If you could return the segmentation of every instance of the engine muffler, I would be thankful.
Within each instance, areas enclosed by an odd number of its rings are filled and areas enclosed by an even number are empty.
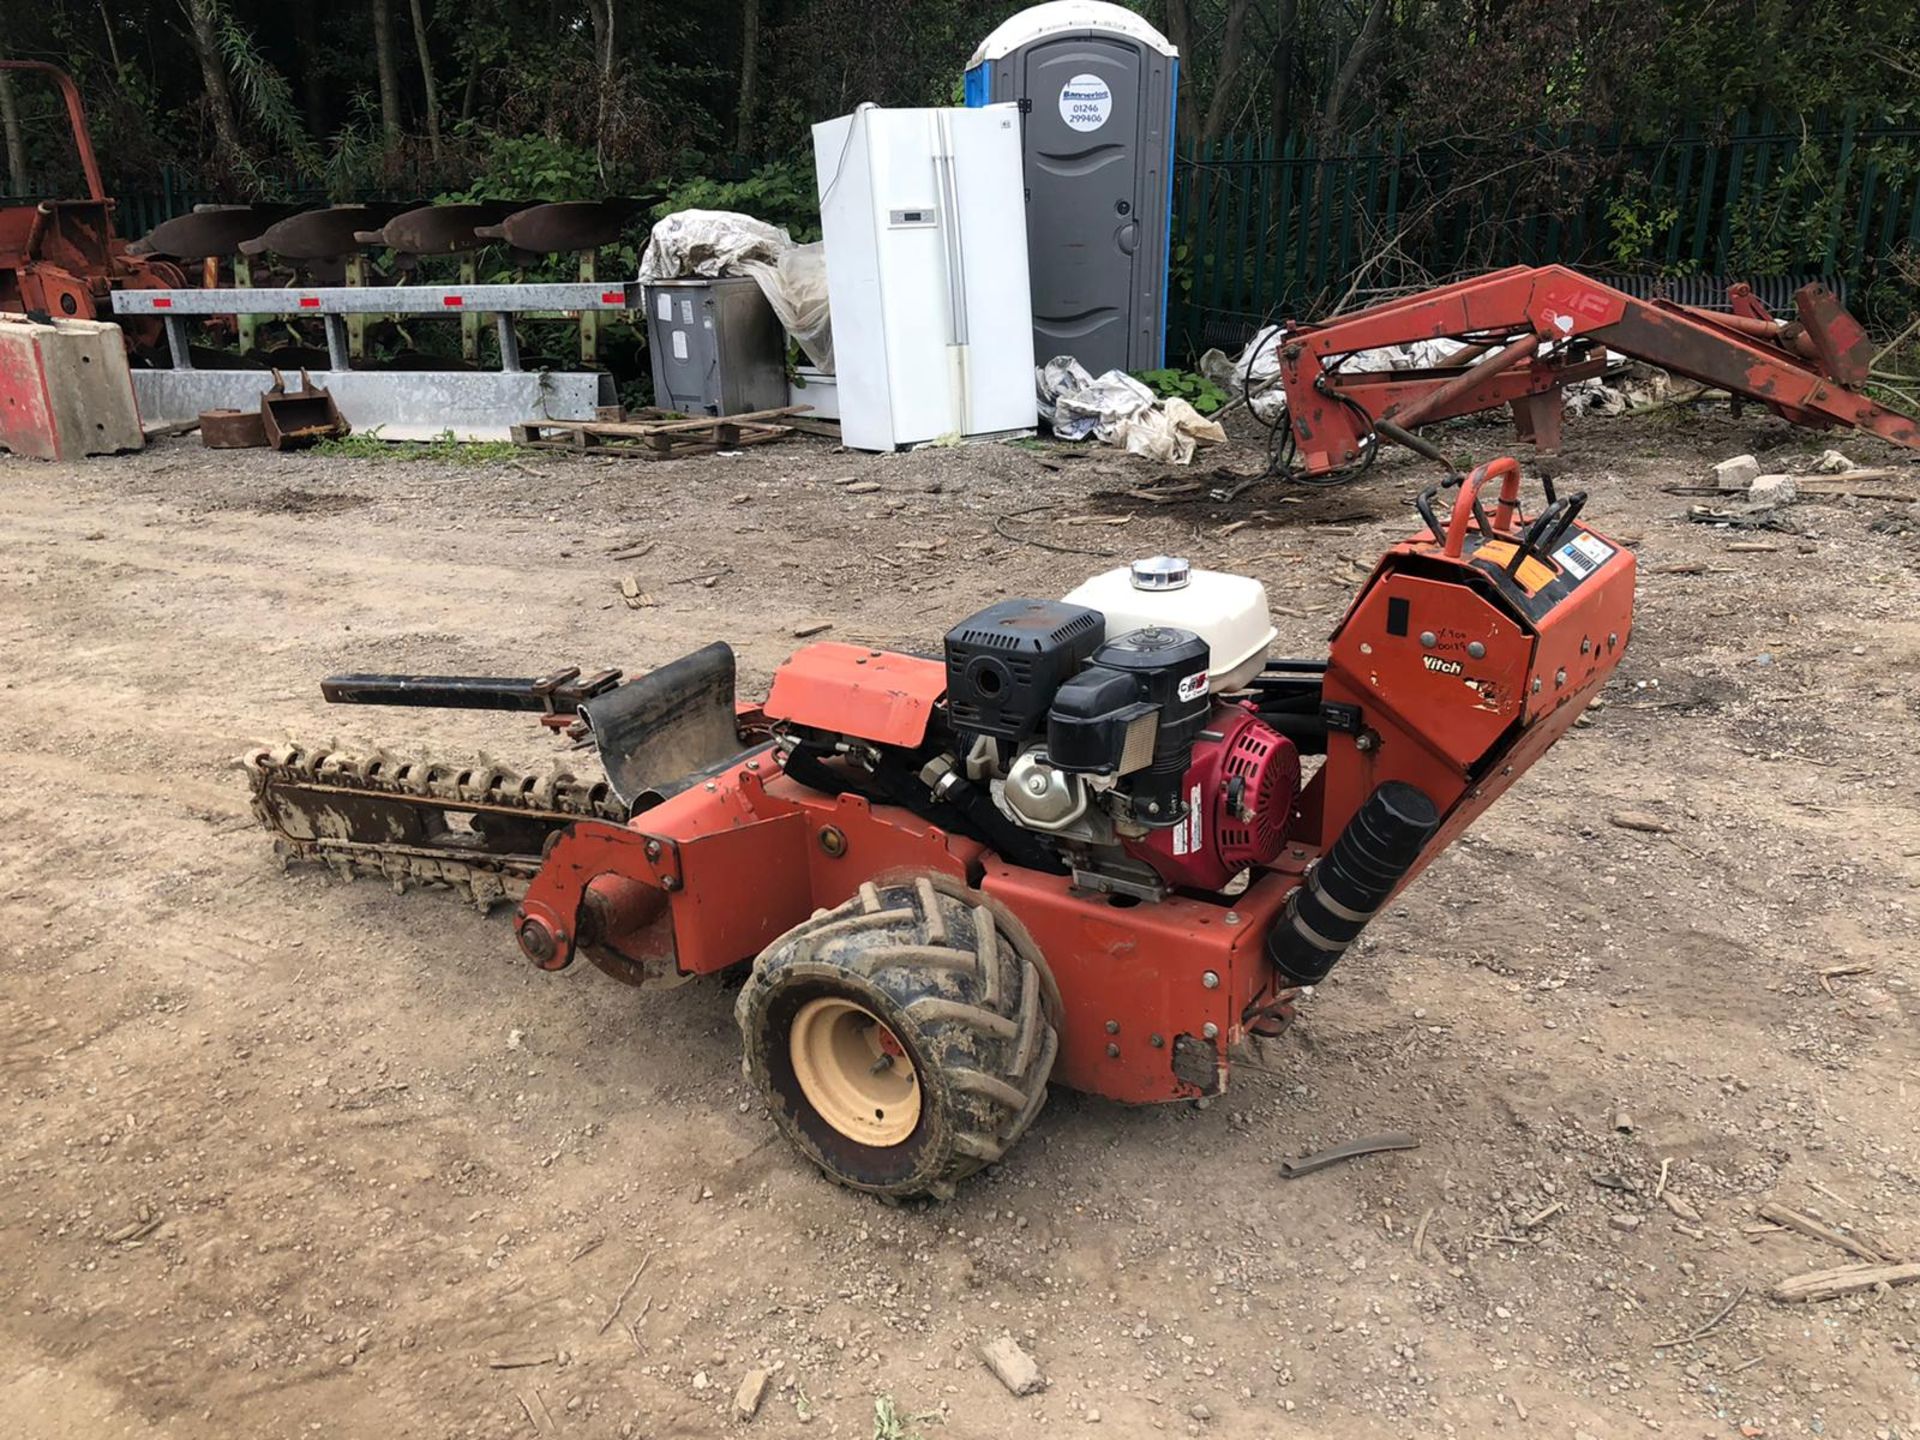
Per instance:
[[[1289,983],[1300,986],[1316,984],[1324,978],[1409,871],[1442,820],[1434,802],[1422,790],[1401,780],[1380,784],[1291,896],[1265,941],[1268,958]]]

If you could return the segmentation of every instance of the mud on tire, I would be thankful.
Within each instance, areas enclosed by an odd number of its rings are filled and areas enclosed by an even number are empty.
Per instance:
[[[982,895],[945,876],[911,876],[865,884],[854,898],[797,926],[761,952],[736,1004],[747,1072],[789,1140],[831,1178],[882,1197],[952,1196],[956,1182],[998,1159],[1028,1129],[1043,1105],[1057,1046],[1057,999],[1038,953],[1016,922],[1000,917]],[[825,1000],[829,1012],[877,1020],[887,1033],[868,1028],[897,1058],[876,1059],[874,1074],[910,1064],[918,1112],[910,1133],[891,1143],[864,1143],[830,1122],[802,1083],[795,1052],[796,1019],[805,1034]]]

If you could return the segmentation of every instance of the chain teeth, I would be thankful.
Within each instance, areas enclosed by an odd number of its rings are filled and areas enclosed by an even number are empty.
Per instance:
[[[541,860],[540,855],[457,858],[384,851],[372,843],[347,852],[326,843],[286,836],[268,795],[277,784],[371,795],[389,794],[448,801],[451,808],[480,804],[562,822],[583,818],[625,823],[626,809],[606,781],[584,781],[557,765],[540,774],[524,774],[482,757],[470,763],[450,764],[423,757],[398,757],[382,749],[362,757],[321,747],[285,744],[250,750],[241,762],[250,779],[253,812],[274,837],[283,863],[320,862],[341,878],[382,878],[402,893],[409,882],[447,885],[466,892],[483,912],[498,904],[522,899]]]

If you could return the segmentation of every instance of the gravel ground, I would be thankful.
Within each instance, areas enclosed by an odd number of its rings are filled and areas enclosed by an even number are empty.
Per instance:
[[[1913,510],[1903,500],[1803,500],[1757,536],[1691,523],[1669,486],[1742,449],[1794,469],[1829,442],[1763,417],[1674,411],[1570,424],[1563,482],[1591,490],[1593,523],[1639,549],[1643,579],[1634,643],[1603,704],[1394,905],[1265,1061],[1212,1106],[1130,1110],[1058,1090],[1032,1134],[949,1205],[889,1209],[829,1185],[790,1155],[740,1078],[730,992],[710,983],[635,993],[585,967],[550,977],[519,962],[505,923],[444,896],[280,871],[248,816],[238,754],[287,736],[545,764],[559,743],[515,719],[327,710],[315,682],[336,669],[536,673],[563,664],[645,666],[726,637],[757,687],[813,621],[835,638],[930,646],[951,622],[1002,595],[1062,593],[1091,570],[1161,549],[1264,580],[1286,652],[1314,654],[1376,553],[1409,530],[1420,465],[1393,458],[1345,489],[1154,505],[1131,494],[1167,472],[1127,456],[1011,446],[867,457],[806,438],[733,456],[655,464],[549,455],[483,466],[204,452],[191,440],[70,467],[2,459],[0,794],[0,1433],[37,1437],[1044,1435],[1094,1424],[1124,1435],[1920,1436],[1920,1286],[1789,1308],[1765,1297],[1775,1281],[1849,1258],[1831,1244],[1755,1220],[1772,1200],[1906,1255],[1920,1242],[1916,918],[1920,903],[1920,613]],[[1276,1159],[1386,1128],[1414,1131],[1421,1147],[1283,1182]],[[1047,1388],[1016,1399],[980,1363],[981,1344],[1010,1333],[1040,1365]],[[1903,467],[1891,490],[1920,494],[1913,458],[1843,437],[1855,460]],[[735,1388],[756,1368],[771,1372],[757,1419],[734,1418]],[[1246,436],[1195,469],[1254,470],[1260,453]],[[1485,457],[1509,442],[1487,424],[1451,436]],[[1656,816],[1665,835],[1609,824],[1627,809]]]

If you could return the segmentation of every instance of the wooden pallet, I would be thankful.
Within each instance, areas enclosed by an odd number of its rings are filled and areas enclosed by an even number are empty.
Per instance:
[[[536,420],[510,427],[513,442],[524,447],[626,456],[649,459],[674,459],[713,453],[781,440],[794,432],[794,426],[773,422],[799,414],[811,407],[794,406],[733,416],[684,418],[657,411],[642,411],[631,419],[583,422]]]

